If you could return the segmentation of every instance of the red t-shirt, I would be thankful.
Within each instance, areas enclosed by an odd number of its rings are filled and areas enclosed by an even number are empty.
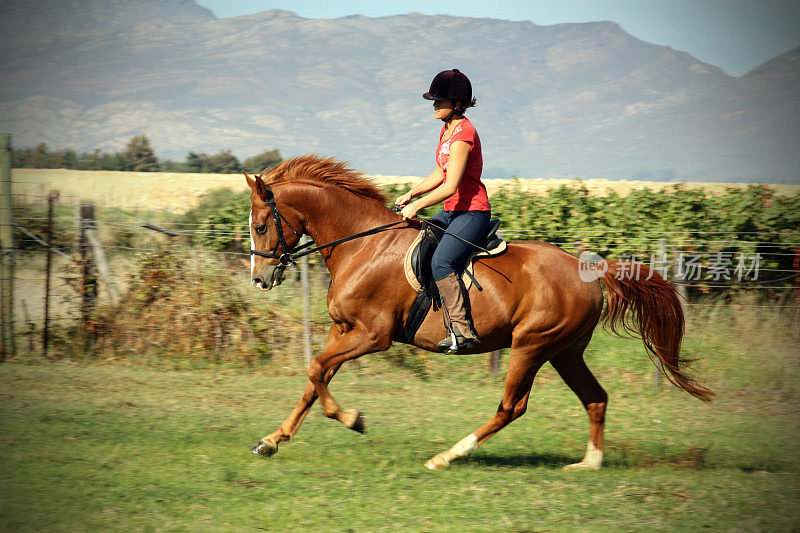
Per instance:
[[[490,210],[487,191],[480,179],[482,171],[482,156],[480,139],[473,125],[468,119],[464,118],[456,127],[450,138],[446,140],[442,140],[446,125],[441,128],[440,139],[436,152],[436,164],[443,169],[446,183],[451,143],[458,141],[466,142],[469,147],[469,154],[463,176],[455,193],[444,201],[444,209],[448,211],[486,211]]]

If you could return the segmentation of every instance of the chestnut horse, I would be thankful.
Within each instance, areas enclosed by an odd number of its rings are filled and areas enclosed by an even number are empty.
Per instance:
[[[423,225],[419,220],[404,222],[385,205],[386,197],[370,182],[337,160],[308,155],[286,161],[253,177],[245,174],[251,193],[251,276],[254,286],[268,290],[281,283],[284,268],[303,233],[320,246],[382,225],[392,226],[382,232],[341,243],[319,250],[332,277],[326,304],[333,322],[325,348],[309,363],[308,382],[297,406],[279,428],[250,448],[253,452],[267,457],[277,452],[279,443],[293,438],[317,397],[326,415],[355,430],[364,431],[364,419],[358,410],[340,408],[327,385],[344,362],[389,348],[393,341],[399,340],[416,294],[404,278],[403,257]],[[602,464],[604,420],[608,396],[584,363],[583,353],[602,314],[604,298],[600,280],[583,281],[579,273],[579,259],[552,244],[524,241],[510,243],[505,254],[476,262],[474,273],[484,289],[470,291],[473,324],[482,341],[470,354],[511,347],[504,394],[496,413],[486,424],[425,464],[430,469],[445,467],[454,459],[466,457],[488,438],[525,413],[534,377],[541,366],[549,361],[583,404],[590,419],[590,436],[584,460],[564,468],[597,470]],[[657,356],[660,369],[672,383],[705,402],[711,399],[712,393],[681,372],[684,361],[679,354],[684,325],[682,309],[674,287],[655,272],[637,263],[638,277],[620,275],[626,264],[609,260],[607,271],[601,277],[607,292],[606,324],[642,335],[649,357]],[[414,346],[437,352],[437,342],[446,335],[440,308],[431,311],[413,339]]]

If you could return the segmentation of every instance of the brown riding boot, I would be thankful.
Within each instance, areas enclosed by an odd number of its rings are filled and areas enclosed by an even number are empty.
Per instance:
[[[447,337],[438,343],[438,347],[446,353],[451,353],[469,350],[481,341],[474,331],[467,313],[466,304],[463,293],[461,281],[456,273],[451,273],[447,276],[435,282],[441,296],[445,312],[449,318],[455,339],[455,347],[451,336]]]

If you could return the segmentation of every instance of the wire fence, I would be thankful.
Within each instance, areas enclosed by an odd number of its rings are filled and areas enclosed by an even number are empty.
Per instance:
[[[251,290],[249,276],[249,230],[246,223],[214,224],[181,222],[159,214],[161,220],[108,208],[87,216],[74,198],[43,195],[38,201],[50,200],[50,216],[33,208],[13,218],[15,271],[14,329],[19,345],[32,352],[45,351],[54,338],[42,333],[49,327],[98,335],[97,307],[112,303],[112,285],[118,285],[122,302],[131,298],[131,286],[151,275],[187,275],[186,265],[180,262],[148,263],[145,259],[161,253],[201,261],[203,275],[214,273],[230,280],[239,303],[266,313],[282,310],[282,334],[298,345],[323,346],[329,325],[325,297],[331,279],[318,253],[303,267],[307,270],[290,272],[288,281],[277,290],[267,293]],[[779,243],[772,234],[755,231],[635,231],[620,228],[600,231],[570,231],[555,238],[535,229],[509,229],[503,233],[504,240],[546,240],[576,255],[593,251],[593,246],[613,244],[621,257],[639,260],[678,283],[690,314],[723,308],[764,310],[771,309],[796,315],[800,310],[800,231],[784,232]],[[139,335],[163,331],[166,323],[139,324],[135,330]],[[200,305],[187,305],[181,312],[185,314],[209,312]],[[256,338],[264,332],[253,331],[241,334]],[[52,235],[45,235],[44,227],[56,228]]]

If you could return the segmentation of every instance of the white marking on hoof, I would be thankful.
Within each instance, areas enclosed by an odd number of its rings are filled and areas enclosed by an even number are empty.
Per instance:
[[[600,470],[602,463],[603,452],[600,450],[590,441],[587,445],[586,455],[581,462],[567,465],[563,467],[563,470]]]
[[[443,469],[449,467],[449,462],[442,458],[441,455],[437,455],[426,462],[425,467],[430,470],[434,470]]]
[[[448,467],[453,460],[466,457],[472,453],[477,448],[478,440],[474,434],[470,434],[454,445],[451,449],[436,456],[427,461],[425,467],[431,470],[435,470]]]
[[[365,421],[363,415],[360,411],[353,409],[345,409],[342,413],[340,420],[345,426],[361,433],[364,433],[365,429]]]

